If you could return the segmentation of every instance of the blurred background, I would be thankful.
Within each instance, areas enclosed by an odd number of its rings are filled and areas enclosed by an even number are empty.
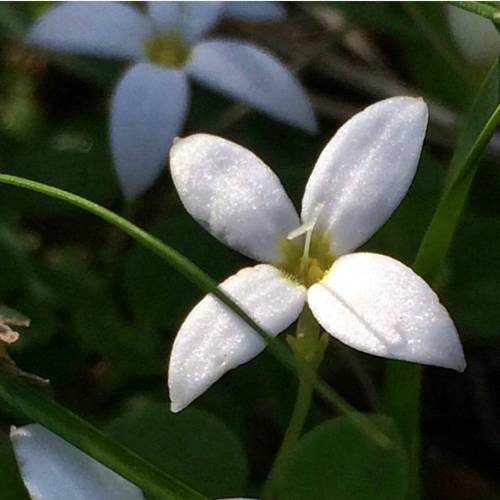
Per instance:
[[[190,308],[202,297],[199,291],[159,260],[99,220],[59,202],[17,189],[0,186],[0,301],[31,318],[31,325],[9,352],[20,368],[52,380],[48,390],[57,400],[211,497],[256,495],[280,443],[295,395],[295,381],[266,353],[221,380],[187,411],[173,417],[167,408],[166,367],[173,338]],[[310,94],[321,128],[315,137],[291,128],[193,84],[191,109],[183,134],[202,131],[220,134],[251,149],[276,171],[297,207],[318,154],[340,125],[363,107],[385,97],[404,94],[424,96],[430,107],[431,121],[416,180],[399,210],[363,249],[391,255],[410,265],[438,200],[463,117],[499,47],[499,40],[471,28],[466,47],[479,46],[475,52],[462,49],[464,27],[454,34],[450,28],[450,7],[443,3],[286,2],[287,18],[276,23],[221,22],[215,33],[233,35],[269,49],[294,70]],[[151,190],[134,203],[124,202],[113,171],[108,136],[109,96],[124,64],[71,55],[51,54],[26,47],[21,40],[31,24],[49,3],[0,3],[0,170],[57,186],[104,204],[160,237],[220,281],[248,263],[243,257],[222,246],[195,223],[182,207],[166,170]],[[475,182],[446,267],[438,280],[439,295],[455,321],[465,346],[468,368],[463,375],[437,368],[425,368],[423,400],[423,467],[425,499],[479,500],[500,498],[500,404],[497,381],[500,375],[500,169],[500,136],[492,141]],[[346,398],[364,412],[378,411],[384,362],[331,341],[321,373]],[[26,498],[15,468],[7,435],[10,424],[23,424],[19,416],[2,406],[0,410],[0,487],[2,500]],[[308,424],[309,428],[332,416],[331,409],[316,399]],[[465,27],[474,22],[473,15],[465,13]],[[386,498],[375,491],[372,498]]]

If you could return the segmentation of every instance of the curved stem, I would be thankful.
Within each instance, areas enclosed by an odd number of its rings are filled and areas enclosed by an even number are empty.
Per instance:
[[[114,442],[90,424],[53,401],[43,396],[39,391],[0,369],[0,397],[10,406],[20,412],[30,421],[36,421],[130,481],[136,485],[145,493],[158,500],[208,500],[205,496],[193,490],[128,449]]]
[[[93,214],[116,227],[157,255],[204,292],[212,294],[233,311],[258,333],[266,342],[272,354],[282,365],[298,377],[297,366],[294,358],[281,342],[276,338],[272,337],[259,325],[237,304],[225,293],[218,287],[218,283],[192,262],[174,249],[157,238],[110,210],[82,197],[55,187],[20,177],[6,174],[0,174],[0,183],[14,186],[40,193],[63,201]],[[338,394],[322,379],[315,377],[314,386],[318,393],[330,404],[340,412],[348,415],[359,428],[363,432],[378,445],[385,447],[390,446],[390,440],[385,433],[373,425],[367,417],[360,413]]]

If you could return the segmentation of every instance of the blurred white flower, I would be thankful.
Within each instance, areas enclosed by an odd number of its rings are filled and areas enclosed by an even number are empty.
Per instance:
[[[453,6],[446,6],[447,8],[449,22],[452,34],[464,57],[471,63],[477,65],[486,65],[492,63],[495,58],[500,54],[500,35],[494,26],[492,22],[482,17]]]
[[[12,428],[11,433],[11,439],[22,478],[32,500],[144,500],[144,496],[140,489],[114,472],[53,433],[38,424],[33,424],[18,428]],[[251,500],[253,499],[236,498],[227,500]]]
[[[259,324],[275,337],[297,319],[306,302],[320,325],[332,336],[355,349],[379,356],[464,370],[465,363],[462,347],[452,320],[432,289],[408,267],[389,257],[371,253],[350,253],[369,239],[388,219],[408,190],[416,170],[428,120],[427,106],[420,98],[396,97],[376,103],[355,116],[340,128],[321,154],[306,186],[300,219],[277,177],[261,160],[243,147],[218,137],[199,134],[176,141],[171,151],[170,163],[174,184],[187,211],[216,238],[247,256],[264,263],[243,269],[222,283],[220,288],[229,295]],[[253,329],[212,295],[207,295],[187,316],[175,340],[169,364],[169,385],[172,411],[180,411],[200,395],[226,372],[250,360],[265,348],[265,342]]]
[[[297,79],[271,54],[251,44],[233,39],[214,38],[206,40],[204,38],[222,16],[256,21],[277,20],[284,15],[283,7],[275,2],[242,2],[235,5],[231,2],[172,2],[148,2],[147,15],[127,5],[113,2],[73,2],[56,5],[39,18],[28,34],[27,40],[29,44],[54,50],[127,60],[133,62],[114,89],[111,105],[110,134],[115,167],[124,195],[129,198],[136,197],[151,186],[163,168],[173,139],[182,129],[189,106],[188,76],[208,87],[245,103],[276,119],[311,132],[316,131],[316,122],[309,99]]]

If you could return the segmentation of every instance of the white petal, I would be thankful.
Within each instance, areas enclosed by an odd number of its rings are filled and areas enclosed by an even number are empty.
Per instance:
[[[29,33],[27,39],[28,43],[34,45],[60,51],[80,53],[108,57],[139,59],[143,57],[143,41],[152,34],[152,26],[150,21],[138,11],[123,4],[112,2],[70,2],[57,5],[49,10],[36,21]]]
[[[62,439],[38,424],[33,424],[11,430],[11,438],[22,478],[33,500],[145,500],[142,492],[134,485]]]
[[[448,14],[451,31],[462,53],[469,63],[478,65],[485,64],[490,64],[498,55],[500,51],[500,35],[491,21],[480,16],[463,10],[453,6],[446,5]]]
[[[441,305],[437,296],[422,278],[397,260],[382,255],[367,253],[357,253],[344,256],[337,260],[323,280],[310,288],[308,292],[308,303],[315,317],[325,330],[340,341],[358,350],[379,356],[451,368],[461,371],[465,370],[465,360],[461,344],[454,325],[445,308]]]
[[[181,410],[202,394],[215,382],[228,371],[250,360],[264,350],[266,343],[257,333],[225,305],[211,295],[207,295],[190,313],[181,327],[174,342],[169,368],[169,386],[172,411],[177,412]],[[271,335],[276,336],[296,320],[304,305],[306,293],[305,288],[285,278],[281,271],[270,265],[261,264],[251,268],[245,268],[223,282],[220,287],[229,295],[260,325]]]
[[[235,19],[240,19],[245,21],[260,22],[269,22],[282,20],[286,15],[286,10],[279,2],[271,1],[226,1],[224,4],[224,17]]]
[[[216,1],[184,1],[180,2],[170,1],[153,1],[148,3],[149,13],[155,24],[158,29],[167,32],[175,30],[179,30],[184,36],[187,41],[194,41],[202,37],[212,29],[219,19],[222,12],[222,2]]]
[[[300,224],[296,211],[277,177],[260,159],[243,147],[222,138],[205,134],[196,134],[175,142],[170,154],[170,166],[175,186],[186,209],[197,221],[219,240],[246,255],[259,261],[275,263],[280,262],[280,239]]]
[[[246,43],[235,41],[218,39],[200,43],[194,47],[187,70],[195,79],[213,89],[245,103],[267,114],[276,119],[311,132],[316,132],[316,122],[310,102],[300,83],[278,59],[261,49]]]
[[[390,216],[405,195],[414,177],[425,133],[428,117],[427,106],[421,98],[395,97],[378,102],[356,115],[340,128],[321,154],[307,184],[302,204],[302,219],[304,223],[315,214],[316,207],[324,204],[316,225],[331,235],[332,253],[338,257],[353,250],[370,238],[373,234]]]
[[[182,70],[170,69],[147,63],[139,63],[127,71],[118,84],[112,97],[111,114],[111,143],[116,171],[124,194],[129,198],[136,197],[151,186],[167,162],[168,153],[174,139],[182,129],[187,111],[189,98],[187,80]]]

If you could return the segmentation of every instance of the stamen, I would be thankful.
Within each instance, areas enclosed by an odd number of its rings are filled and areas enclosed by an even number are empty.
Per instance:
[[[309,221],[303,224],[297,228],[291,231],[287,236],[287,240],[292,240],[304,234],[306,235],[304,246],[303,254],[301,260],[301,272],[304,273],[308,265],[309,259],[310,248],[312,236],[313,231],[319,217],[324,206],[324,203],[320,203],[315,207],[313,215]]]

